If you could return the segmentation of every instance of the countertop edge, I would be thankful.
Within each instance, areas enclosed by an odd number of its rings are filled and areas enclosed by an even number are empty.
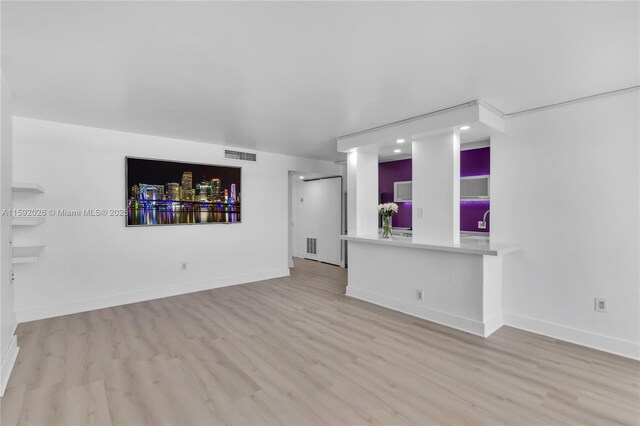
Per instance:
[[[522,250],[522,244],[511,244],[499,243],[501,247],[482,247],[450,245],[435,244],[415,243],[407,241],[360,236],[339,235],[341,240],[375,244],[408,248],[457,253],[466,254],[481,255],[498,256],[511,253]]]

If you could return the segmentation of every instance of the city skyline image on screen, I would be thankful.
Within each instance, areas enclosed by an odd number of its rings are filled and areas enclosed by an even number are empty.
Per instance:
[[[241,167],[236,167],[188,163],[160,160],[126,157],[127,211],[127,226],[167,225],[221,223],[237,223],[241,221]]]

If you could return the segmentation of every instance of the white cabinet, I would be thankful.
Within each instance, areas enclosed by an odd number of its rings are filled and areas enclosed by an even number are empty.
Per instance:
[[[394,202],[408,202],[412,201],[412,181],[402,181],[398,182],[394,182]]]

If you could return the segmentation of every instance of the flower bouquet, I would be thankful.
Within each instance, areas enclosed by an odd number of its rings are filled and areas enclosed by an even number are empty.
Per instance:
[[[383,231],[382,236],[384,238],[391,238],[392,232],[392,225],[391,227],[392,219],[392,215],[398,212],[398,205],[394,203],[386,203],[378,205],[378,211],[382,218],[382,227]]]

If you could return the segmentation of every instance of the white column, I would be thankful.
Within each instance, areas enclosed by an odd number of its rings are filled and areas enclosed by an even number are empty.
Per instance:
[[[447,244],[460,244],[460,145],[458,132],[449,132],[414,141],[412,145],[413,219],[413,242],[429,242]]]
[[[347,222],[348,234],[354,236],[376,236],[378,233],[378,219],[377,215],[378,193],[378,157],[376,153],[360,152],[352,152],[348,154],[347,169]]]
[[[491,256],[483,255],[483,274],[482,287],[483,285],[482,321],[484,325],[484,337],[487,337],[500,328],[503,324],[502,301],[502,256]]]

